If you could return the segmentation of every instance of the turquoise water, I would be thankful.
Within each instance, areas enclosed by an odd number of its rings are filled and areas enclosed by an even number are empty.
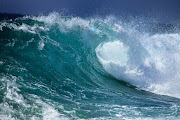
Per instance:
[[[40,16],[36,17],[30,16],[18,18],[14,20],[0,21],[0,119],[5,120],[20,120],[45,120],[84,119],[148,119],[180,119],[180,79],[180,62],[180,45],[180,35],[177,31],[169,32],[166,28],[159,32],[150,31],[145,24],[136,24],[119,20],[115,17],[110,16],[106,18],[94,18],[64,17],[57,13],[52,13],[46,16]]]

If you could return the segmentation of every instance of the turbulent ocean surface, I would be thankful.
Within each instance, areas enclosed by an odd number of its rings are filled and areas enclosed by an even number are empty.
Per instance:
[[[180,119],[180,30],[178,25],[165,25],[165,24],[145,22],[139,18],[135,19],[124,20],[111,16],[104,18],[92,17],[84,18],[68,16],[63,16],[57,13],[50,13],[49,15],[31,16],[20,17],[13,20],[4,20],[0,22],[0,120],[60,120],[91,119],[95,120],[104,119],[122,120],[141,119],[158,119],[162,120],[167,119],[172,120]]]

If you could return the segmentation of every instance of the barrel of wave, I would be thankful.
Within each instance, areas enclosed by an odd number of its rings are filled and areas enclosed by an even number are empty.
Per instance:
[[[127,82],[132,85],[136,86],[142,89],[146,90],[159,94],[167,95],[180,98],[180,89],[176,83],[179,82],[177,78],[179,74],[176,72],[170,72],[171,68],[163,67],[164,66],[169,66],[170,62],[168,63],[169,60],[174,59],[174,56],[170,56],[170,58],[164,58],[165,60],[159,58],[166,55],[164,54],[155,54],[160,51],[160,53],[165,51],[161,49],[160,50],[153,46],[149,44],[149,46],[141,43],[139,47],[136,43],[141,42],[139,41],[135,41],[134,43],[130,42],[129,43],[131,44],[124,43],[120,40],[115,40],[117,41],[114,41],[102,43],[96,48],[96,54],[100,63],[101,63],[106,72],[110,74],[116,78],[120,80],[123,80]],[[150,49],[147,47],[151,47]],[[175,63],[172,64],[176,64],[176,61]],[[177,71],[177,68],[176,70],[173,71]],[[164,41],[159,41],[162,42]],[[171,75],[168,74],[170,73]]]

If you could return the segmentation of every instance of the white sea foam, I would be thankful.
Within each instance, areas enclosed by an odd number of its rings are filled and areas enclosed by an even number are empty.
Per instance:
[[[91,20],[86,20],[78,17],[74,17],[70,18],[66,17],[66,19],[58,13],[54,12],[55,13],[52,13],[47,16],[42,16],[34,17],[31,19],[36,20],[42,22],[43,22],[49,27],[53,25],[58,25],[60,30],[64,32],[65,32],[72,29],[77,27],[78,26],[84,28],[89,28],[89,27]]]
[[[130,41],[127,45],[123,40],[119,40],[112,42],[103,43],[99,45],[96,49],[96,53],[98,58],[100,62],[103,66],[106,71],[118,79],[123,80],[131,84],[144,89],[160,94],[172,96],[180,98],[180,86],[179,88],[180,80],[180,54],[179,56],[180,50],[180,34],[157,34],[155,35],[141,35],[140,39],[128,40]],[[139,42],[141,45],[141,47],[138,46],[134,46],[134,42]],[[144,52],[147,55],[140,54]],[[132,55],[132,51],[137,51],[135,52]],[[137,49],[141,49],[140,51]]]
[[[21,111],[19,111],[17,112],[20,112],[20,118],[23,119],[40,120],[38,119],[46,120],[50,120],[54,119],[55,120],[59,120],[64,119],[62,120],[66,120],[70,119],[63,114],[58,112],[54,107],[55,106],[51,100],[48,104],[48,100],[46,101],[42,101],[38,96],[31,94],[28,95],[28,100],[31,100],[27,103],[27,99],[24,99],[23,95],[19,92],[22,91],[18,88],[21,87],[15,82],[19,79],[22,79],[11,75],[3,75],[3,78],[1,75],[0,81],[2,84],[0,88],[0,90],[5,90],[5,94],[4,98],[1,99],[5,99],[4,100],[0,105],[0,120],[16,120],[20,119],[16,116],[15,115],[17,111],[14,107],[5,100],[9,100],[12,102],[10,103],[19,104],[20,107],[21,105]],[[29,112],[33,112],[28,115],[27,115],[23,113],[24,109],[26,112],[26,109],[30,109],[33,110]],[[34,112],[35,109],[36,113],[37,114],[31,115]],[[33,102],[33,105],[29,103],[31,101]],[[63,108],[62,105],[61,108]],[[60,108],[60,105],[59,106]]]
[[[39,31],[49,31],[49,29],[45,27],[41,26],[40,26],[36,24],[32,26],[29,25],[24,23],[21,25],[17,25],[13,23],[9,23],[6,22],[2,23],[0,25],[0,29],[2,32],[3,28],[3,27],[7,27],[13,30],[17,31],[21,31],[22,30],[24,32],[35,34]]]

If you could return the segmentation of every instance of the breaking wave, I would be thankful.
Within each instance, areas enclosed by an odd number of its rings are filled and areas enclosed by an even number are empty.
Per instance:
[[[29,16],[18,18],[14,20],[0,21],[0,114],[0,118],[5,119],[42,119],[46,120],[55,119],[133,119],[178,119],[180,116],[180,86],[179,88],[180,80],[180,35],[178,26],[172,24],[171,30],[165,25],[138,22],[131,18],[132,22],[124,21],[119,18],[111,16],[104,18],[83,18],[68,16],[62,16],[57,13],[52,13],[46,16]]]

